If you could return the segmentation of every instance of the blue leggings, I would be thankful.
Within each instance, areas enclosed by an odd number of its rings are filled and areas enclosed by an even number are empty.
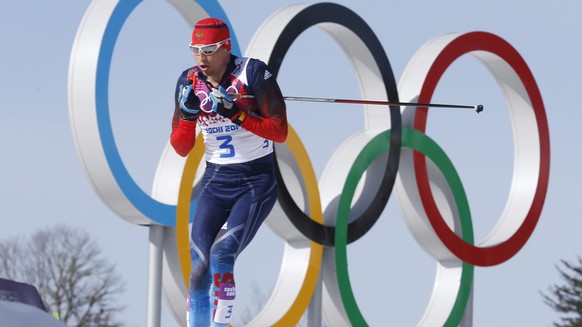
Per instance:
[[[197,204],[191,227],[190,250],[192,262],[187,310],[189,327],[228,326],[232,313],[232,306],[236,292],[233,273],[236,258],[252,239],[275,204],[277,196],[276,178],[273,165],[274,155],[269,155],[246,163],[223,165],[208,163],[200,184],[202,188]]]

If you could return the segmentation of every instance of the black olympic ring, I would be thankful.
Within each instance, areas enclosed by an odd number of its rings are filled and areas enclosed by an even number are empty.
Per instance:
[[[389,101],[399,101],[397,86],[391,66],[386,54],[379,40],[366,22],[354,12],[347,8],[333,3],[320,3],[308,7],[297,14],[288,24],[280,34],[278,38],[268,61],[268,65],[276,78],[284,57],[293,42],[302,32],[315,25],[322,23],[332,23],[340,25],[348,29],[359,37],[364,43],[379,69]],[[388,158],[380,184],[381,192],[377,192],[367,209],[352,221],[348,226],[347,244],[353,242],[361,237],[371,229],[382,213],[391,195],[396,179],[400,157],[402,137],[402,120],[399,106],[390,106],[390,144]],[[325,246],[333,247],[335,242],[335,226],[323,225],[315,221],[301,210],[293,199],[284,182],[279,165],[276,163],[276,172],[278,183],[278,200],[281,207],[294,226],[303,234],[311,240]]]

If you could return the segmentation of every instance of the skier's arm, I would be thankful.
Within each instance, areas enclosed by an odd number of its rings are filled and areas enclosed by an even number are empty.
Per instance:
[[[181,107],[180,101],[182,96],[183,88],[187,83],[187,71],[182,74],[178,80],[174,97],[175,107],[172,122],[172,131],[170,137],[170,143],[176,152],[177,153],[182,156],[187,156],[190,151],[194,146],[195,140],[197,114],[193,114],[189,112],[185,112]],[[195,94],[192,93],[188,95],[194,100],[198,100]],[[192,109],[193,108],[198,106],[195,104],[191,104]],[[189,98],[187,94],[185,98]]]
[[[242,120],[241,126],[257,135],[273,141],[282,143],[286,141],[288,131],[286,113],[286,107],[284,99],[280,89],[274,77],[270,72],[267,65],[260,61],[256,60],[252,63],[257,65],[253,72],[251,86],[251,90],[255,96],[257,107],[262,116],[252,116],[245,113],[241,113],[237,120]]]

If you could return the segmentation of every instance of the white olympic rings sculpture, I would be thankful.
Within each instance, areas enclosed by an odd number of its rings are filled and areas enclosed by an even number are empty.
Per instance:
[[[417,240],[438,262],[435,287],[429,304],[418,326],[458,325],[465,310],[472,284],[473,265],[488,266],[503,263],[520,250],[533,231],[541,213],[549,179],[549,134],[543,103],[533,75],[517,51],[501,38],[485,32],[440,35],[423,46],[409,63],[397,88],[388,59],[374,33],[360,17],[345,7],[330,3],[295,5],[276,12],[264,22],[249,45],[245,55],[265,60],[276,73],[291,43],[307,28],[316,26],[324,30],[342,46],[354,69],[364,98],[429,102],[442,73],[460,56],[469,54],[479,59],[492,73],[503,90],[511,112],[515,146],[515,162],[510,193],[503,215],[490,235],[482,244],[474,245],[470,215],[462,186],[452,164],[437,144],[424,134],[427,108],[392,108],[388,110],[374,110],[364,105],[365,129],[346,140],[336,151],[318,183],[307,154],[292,127],[287,143],[276,145],[279,176],[284,192],[266,223],[286,242],[279,278],[267,305],[248,326],[292,325],[297,323],[307,308],[321,271],[324,285],[324,313],[328,326],[345,326],[366,324],[353,296],[347,275],[346,245],[363,235],[376,221],[394,186],[408,226]],[[111,128],[108,103],[108,81],[111,58],[118,34],[139,0],[100,0],[92,2],[79,28],[71,56],[69,76],[69,110],[73,132],[79,155],[92,185],[103,201],[122,218],[134,224],[168,226],[164,243],[164,269],[163,286],[175,317],[185,325],[184,307],[189,266],[188,249],[188,224],[197,193],[197,182],[204,165],[202,161],[202,142],[198,142],[187,159],[179,157],[168,144],[159,162],[151,197],[138,187],[126,169],[117,150]],[[210,16],[229,21],[217,1],[167,0],[186,20],[190,28],[199,19]],[[429,183],[445,196],[434,199]],[[233,33],[233,52],[240,52]],[[308,235],[313,226],[322,233]],[[443,215],[438,208],[446,208],[450,214]]]

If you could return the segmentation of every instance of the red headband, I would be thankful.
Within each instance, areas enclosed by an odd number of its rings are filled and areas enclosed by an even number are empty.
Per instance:
[[[192,45],[213,44],[230,38],[230,34],[229,29],[225,22],[219,19],[213,18],[206,18],[197,22],[194,29],[192,33]],[[223,46],[230,50],[230,42],[226,42]]]

